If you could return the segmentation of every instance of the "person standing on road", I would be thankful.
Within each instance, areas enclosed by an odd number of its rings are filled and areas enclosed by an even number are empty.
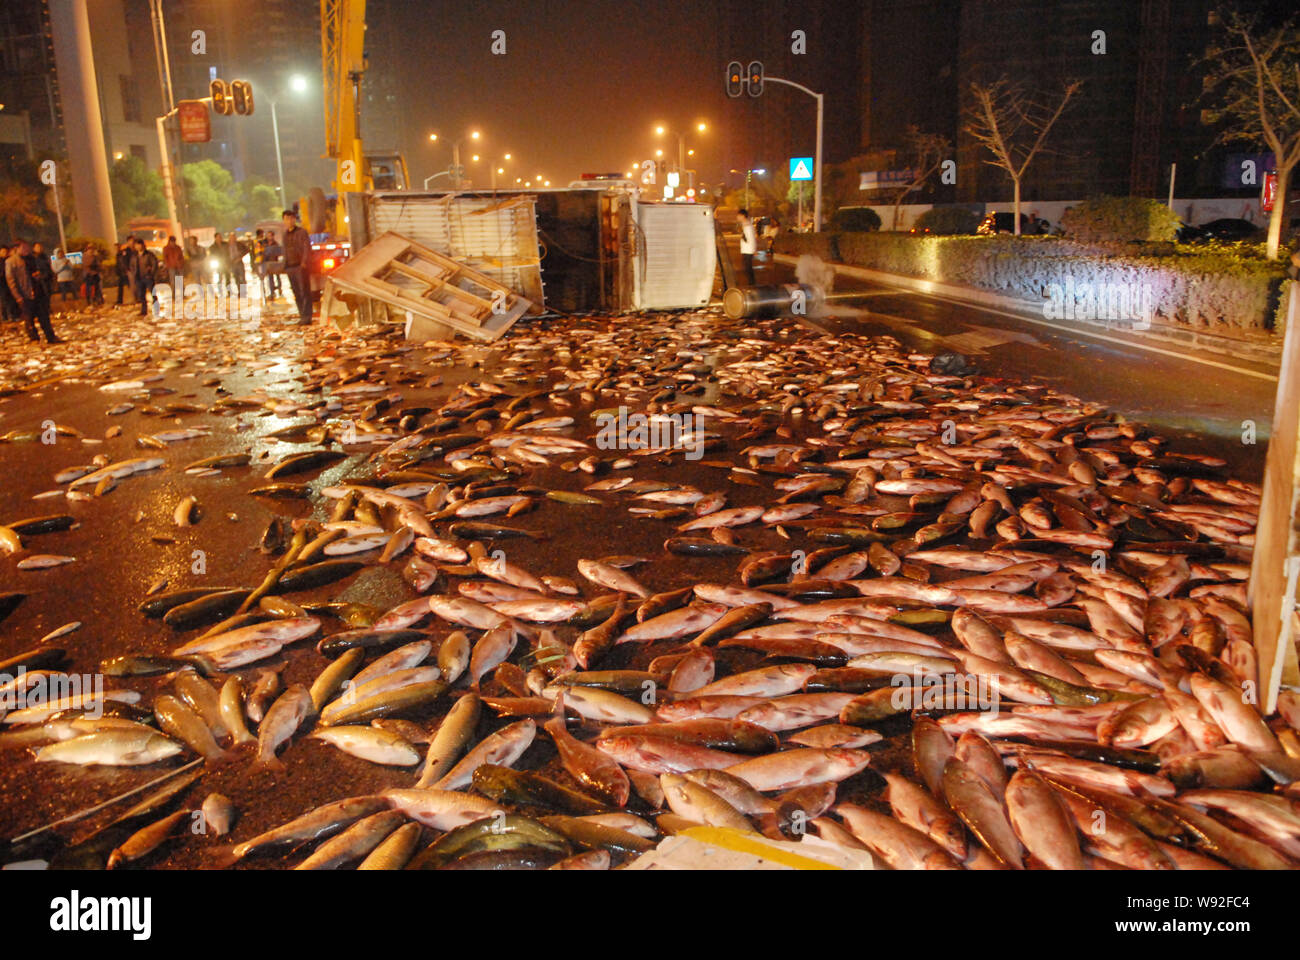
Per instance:
[[[214,233],[214,239],[212,245],[207,250],[207,257],[211,263],[211,268],[217,279],[217,289],[220,295],[224,295],[227,288],[227,280],[229,276],[228,253],[228,246],[220,233]]]
[[[299,325],[310,325],[312,318],[312,312],[310,282],[310,265],[311,253],[310,240],[306,230],[297,225],[295,216],[291,210],[285,210],[282,216],[284,227],[285,271],[288,277],[300,318]]]
[[[87,304],[91,306],[104,304],[102,289],[102,260],[97,246],[91,242],[83,252],[83,282]]]
[[[266,234],[265,246],[263,250],[263,267],[269,287],[268,299],[278,299],[282,294],[281,274],[283,269],[284,250],[274,230],[268,230]]]
[[[63,343],[54,333],[50,320],[47,301],[42,313],[40,292],[31,274],[32,246],[25,240],[17,240],[13,251],[5,262],[5,280],[9,290],[18,306],[29,340],[39,342],[40,338],[37,332],[37,321],[48,343]]]
[[[75,282],[75,269],[70,259],[61,248],[56,248],[50,263],[56,288],[61,297],[61,302],[66,305],[67,301],[76,297]]]
[[[156,297],[153,290],[158,272],[158,257],[147,249],[142,239],[136,239],[131,278],[134,296],[139,304],[139,315],[144,316],[147,312],[147,299],[152,299],[156,306]]]
[[[0,323],[16,322],[21,319],[18,303],[11,291],[4,275],[5,265],[13,250],[9,244],[0,244]]]
[[[37,320],[43,315],[48,320],[50,316],[52,296],[55,289],[54,273],[49,256],[39,240],[32,244],[32,251],[27,260],[32,282],[37,294]]]
[[[756,286],[756,281],[753,264],[754,256],[757,250],[757,239],[755,226],[750,217],[748,209],[741,209],[738,214],[738,225],[741,231],[740,250],[747,280],[750,286]]]
[[[128,235],[127,239],[119,246],[115,262],[115,269],[118,280],[118,291],[116,305],[121,307],[124,303],[124,296],[130,282],[131,270],[131,262],[134,257],[133,237]]]
[[[175,236],[168,236],[168,243],[164,246],[162,261],[166,274],[163,282],[170,284],[174,278],[182,275],[184,271],[185,257],[183,249],[177,242]]]
[[[236,295],[240,297],[246,289],[247,278],[245,269],[244,258],[248,251],[248,247],[231,232],[228,243],[228,260],[231,271],[231,278],[234,284]]]
[[[264,264],[265,232],[262,228],[257,228],[251,245],[250,256],[253,274],[258,280],[258,293],[263,302],[267,299]]]
[[[197,283],[202,287],[204,274],[204,252],[192,234],[185,238],[183,251],[185,261],[184,268],[184,276],[185,284]]]

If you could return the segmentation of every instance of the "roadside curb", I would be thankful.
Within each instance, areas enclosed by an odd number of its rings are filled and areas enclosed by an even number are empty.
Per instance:
[[[1075,328],[1082,334],[1104,331],[1123,334],[1139,340],[1211,351],[1240,359],[1277,366],[1280,362],[1282,337],[1275,336],[1250,340],[1161,325],[1140,331],[1110,325],[1064,320],[1052,320],[1056,325]],[[847,265],[828,261],[837,274],[897,287],[914,292],[959,300],[975,305],[1023,313],[1034,319],[1042,317],[1042,304],[1023,300],[967,286],[905,276],[868,268]],[[796,264],[799,257],[787,254],[775,254],[773,260],[791,265]]]

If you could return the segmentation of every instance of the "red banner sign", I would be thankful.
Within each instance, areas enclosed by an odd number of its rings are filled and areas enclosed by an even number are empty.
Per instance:
[[[1261,197],[1261,209],[1265,212],[1272,212],[1276,198],[1277,190],[1277,175],[1274,171],[1266,174]]]
[[[205,143],[211,141],[211,125],[210,114],[207,104],[201,100],[182,100],[176,105],[182,143]]]

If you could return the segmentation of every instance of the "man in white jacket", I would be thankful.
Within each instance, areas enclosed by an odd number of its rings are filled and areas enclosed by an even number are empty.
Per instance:
[[[747,279],[750,286],[757,286],[754,271],[753,261],[757,248],[757,242],[756,229],[747,209],[741,209],[738,214],[737,222],[741,232],[740,249]]]

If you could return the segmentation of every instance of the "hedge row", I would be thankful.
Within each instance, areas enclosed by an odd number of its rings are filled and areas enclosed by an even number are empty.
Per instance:
[[[975,287],[1021,300],[1040,302],[1063,290],[1097,289],[1099,285],[1149,291],[1155,321],[1206,330],[1282,330],[1290,281],[1286,280],[1283,264],[1216,251],[1184,252],[1170,244],[1152,243],[1117,245],[1044,237],[917,236],[903,233],[827,233],[823,234],[782,234],[777,241],[778,252],[796,255],[810,252],[826,260],[908,276]]]

